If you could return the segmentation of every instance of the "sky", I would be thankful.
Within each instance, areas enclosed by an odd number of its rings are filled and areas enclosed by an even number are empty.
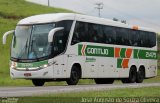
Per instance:
[[[50,6],[55,7],[57,7],[67,9],[81,13],[94,16],[98,16],[98,10],[95,8],[98,7],[94,4],[102,2],[103,4],[103,8],[101,11],[101,17],[103,18],[107,18],[111,19],[116,18],[120,20],[126,20],[128,24],[132,25],[136,25],[144,27],[152,28],[158,32],[160,32],[160,0],[50,0]],[[28,1],[38,3],[44,5],[48,5],[48,0],[26,0]]]

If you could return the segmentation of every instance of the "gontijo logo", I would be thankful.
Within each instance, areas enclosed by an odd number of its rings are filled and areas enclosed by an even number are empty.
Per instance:
[[[78,44],[78,55],[85,56],[94,56],[109,57],[113,57],[117,58],[117,68],[128,68],[128,63],[129,65],[130,58],[137,59],[157,59],[157,51],[145,50],[138,49],[126,48],[119,48],[99,46],[88,45],[84,45],[80,44],[79,46]]]
[[[110,47],[97,46],[87,45],[79,45],[78,48],[79,48],[78,53],[79,55],[86,56],[95,56],[110,57],[114,57],[114,48]]]

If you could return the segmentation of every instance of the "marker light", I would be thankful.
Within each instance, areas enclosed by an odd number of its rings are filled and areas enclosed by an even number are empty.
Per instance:
[[[137,30],[139,30],[139,27],[137,26],[133,26],[132,29]]]

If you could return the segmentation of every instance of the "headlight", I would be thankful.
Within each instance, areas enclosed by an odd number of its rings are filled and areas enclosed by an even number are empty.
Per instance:
[[[41,66],[40,65],[39,69],[43,69],[49,67],[51,65],[47,64],[45,64]]]
[[[16,69],[17,67],[17,63],[15,62],[11,62],[11,67],[12,69]]]
[[[52,62],[54,63],[51,62],[47,64],[45,64],[39,67],[39,69],[43,69],[48,67],[56,63],[57,62]]]
[[[16,66],[12,65],[11,66],[12,69],[16,69]]]

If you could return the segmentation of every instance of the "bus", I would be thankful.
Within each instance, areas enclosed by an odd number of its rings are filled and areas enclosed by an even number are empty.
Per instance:
[[[80,79],[94,79],[96,84],[112,84],[116,78],[124,83],[142,83],[144,79],[155,77],[157,74],[157,34],[154,30],[137,26],[133,26],[115,21],[107,19],[72,13],[54,13],[52,14],[44,14],[28,17],[19,21],[15,29],[7,32],[3,36],[3,44],[7,43],[6,42],[7,35],[12,34],[13,36],[11,46],[10,71],[10,75],[12,79],[23,79],[32,80],[32,83],[36,86],[43,86],[45,82],[54,81],[66,81],[68,85],[77,85]]]

